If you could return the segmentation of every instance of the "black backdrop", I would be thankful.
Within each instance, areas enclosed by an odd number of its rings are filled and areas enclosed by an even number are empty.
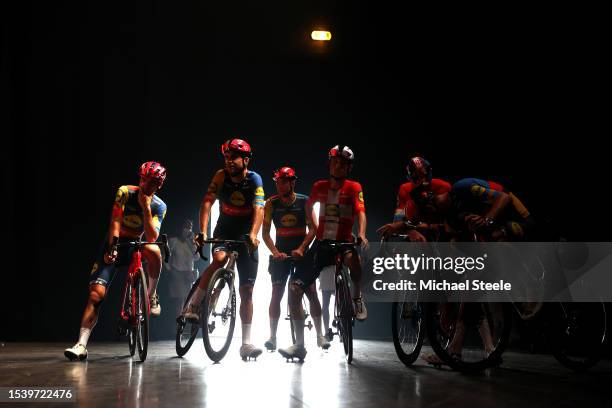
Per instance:
[[[599,131],[594,124],[602,109],[590,95],[597,82],[593,74],[599,58],[543,20],[523,21],[520,30],[510,21],[448,25],[438,21],[418,25],[414,13],[398,11],[372,1],[282,3],[251,6],[209,4],[195,1],[151,2],[94,5],[80,2],[18,3],[17,8],[3,13],[2,92],[2,137],[4,226],[1,340],[65,340],[74,338],[85,299],[88,273],[106,228],[114,192],[118,185],[137,182],[136,170],[141,161],[156,160],[166,164],[169,176],[160,196],[169,204],[164,230],[171,233],[185,217],[195,218],[203,194],[214,171],[222,165],[218,145],[230,137],[242,137],[252,144],[255,154],[252,168],[263,176],[267,194],[272,193],[271,170],[282,165],[293,165],[300,175],[299,189],[307,193],[313,180],[325,176],[326,151],[334,144],[345,143],[354,149],[357,159],[353,175],[364,187],[370,236],[374,240],[376,227],[391,219],[397,188],[405,177],[404,165],[411,155],[423,155],[433,163],[435,174],[453,181],[469,175],[499,181],[518,194],[541,222],[573,240],[607,240],[607,163]],[[373,306],[374,319],[358,335],[387,333],[386,308]],[[331,27],[333,43],[317,48],[307,38],[312,27]]]

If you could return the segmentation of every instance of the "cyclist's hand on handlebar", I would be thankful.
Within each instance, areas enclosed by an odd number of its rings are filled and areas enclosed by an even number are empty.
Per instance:
[[[278,251],[275,253],[273,253],[273,259],[276,260],[283,260],[287,258],[288,256],[287,254],[283,252],[278,252]]]
[[[252,249],[257,249],[258,246],[260,242],[255,234],[249,234],[248,237],[248,242]]]
[[[304,257],[304,250],[300,248],[298,248],[291,251],[291,256],[295,258],[299,259]]]
[[[467,223],[468,227],[471,231],[475,231],[484,226],[485,226],[486,222],[486,221],[485,217],[478,215],[474,214],[470,214],[465,217],[465,222]]]
[[[204,241],[208,240],[207,239],[206,234],[200,233],[199,233],[195,236],[194,240],[194,244],[199,247],[201,247],[204,245]]]
[[[367,250],[369,247],[369,242],[366,237],[365,235],[359,235],[358,240],[358,242],[363,250]]]
[[[118,254],[116,247],[111,247],[111,249],[107,252],[104,255],[104,262],[107,264],[111,264],[115,262],[117,258]]]

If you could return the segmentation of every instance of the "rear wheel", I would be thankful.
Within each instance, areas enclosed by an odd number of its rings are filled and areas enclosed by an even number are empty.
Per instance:
[[[176,342],[176,351],[178,356],[181,357],[187,353],[194,342],[197,336],[202,320],[202,315],[201,313],[198,323],[193,323],[180,316],[177,319]],[[198,285],[201,277],[194,282],[190,291],[184,303],[183,308],[184,310],[186,308]],[[200,312],[202,309],[200,306]]]
[[[136,305],[137,303],[136,312],[136,340],[139,358],[143,362],[146,360],[148,348],[149,334],[149,302],[146,277],[143,270],[141,268],[138,272],[138,276],[136,284],[137,289],[136,294]]]
[[[473,372],[478,371],[501,364],[501,356],[506,347],[510,335],[512,312],[511,303],[486,303],[480,302],[466,303],[437,302],[426,304],[426,318],[427,332],[432,348],[439,357],[452,368],[465,372]]]
[[[233,274],[231,270],[221,268],[214,272],[209,282],[202,308],[203,334],[204,347],[209,358],[215,362],[219,362],[226,354],[230,346],[235,325],[236,315],[236,296],[233,287]]]
[[[424,318],[424,314],[423,305],[416,302],[408,301],[392,302],[392,333],[395,350],[398,357],[404,364],[408,366],[413,364],[419,356],[425,335],[425,329],[423,324]]]

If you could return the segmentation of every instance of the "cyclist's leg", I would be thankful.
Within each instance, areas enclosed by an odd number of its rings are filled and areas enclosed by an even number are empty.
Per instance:
[[[349,268],[350,275],[352,283],[352,297],[355,299],[361,297],[361,281],[362,271],[361,262],[359,254],[355,251],[349,251],[344,254],[344,265]]]
[[[329,311],[331,297],[334,291],[330,290],[322,290],[322,315],[324,328],[326,333],[329,331],[330,327],[329,328],[330,316],[330,309]]]
[[[270,341],[275,342],[278,324],[280,316],[280,303],[284,295],[285,286],[290,273],[291,265],[289,262],[270,262],[269,269],[271,275],[272,289],[272,293],[269,308],[270,330]]]
[[[149,297],[156,293],[157,284],[159,280],[161,272],[162,261],[160,248],[156,245],[147,245],[143,247],[142,253],[143,257],[146,261],[146,265],[145,267],[148,274],[149,281],[148,292]]]
[[[237,264],[239,280],[239,291],[241,303],[240,306],[240,314],[242,329],[242,345],[251,345],[250,335],[253,311],[253,303],[252,299],[253,289],[257,277],[258,259],[258,251],[256,250],[252,253],[253,260],[249,255],[245,245],[243,245],[237,249],[238,255]]]
[[[212,253],[212,258],[210,263],[202,273],[198,285],[187,306],[187,310],[191,309],[193,305],[199,305],[205,296],[207,286],[213,273],[224,265],[227,259],[228,255],[227,249],[223,246],[217,245],[213,247]]]

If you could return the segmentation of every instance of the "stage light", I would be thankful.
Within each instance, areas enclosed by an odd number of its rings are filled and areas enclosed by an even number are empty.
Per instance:
[[[327,31],[312,31],[311,36],[312,40],[317,41],[330,41],[332,37],[331,32]]]

